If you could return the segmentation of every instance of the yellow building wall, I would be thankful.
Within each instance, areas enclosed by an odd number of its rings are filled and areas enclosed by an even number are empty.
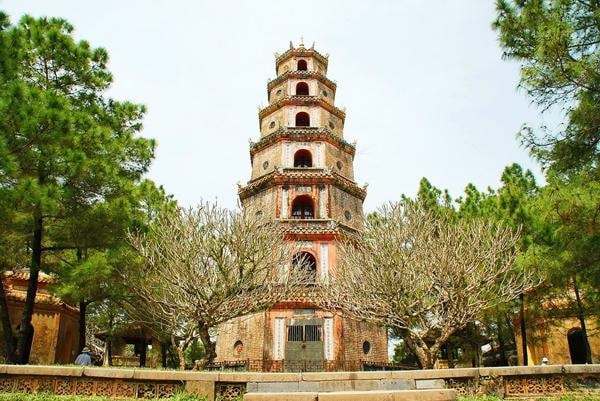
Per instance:
[[[556,321],[539,321],[532,327],[526,328],[528,356],[528,365],[541,365],[541,361],[543,357],[548,358],[550,364],[572,364],[571,357],[569,350],[568,335],[569,331],[575,328],[580,328],[579,320],[575,318],[567,318]],[[586,325],[588,329],[588,339],[591,350],[593,363],[600,363],[600,331],[595,327],[599,327],[596,319],[586,319]],[[523,365],[523,358],[520,325],[515,323],[515,339],[517,350],[519,364]]]

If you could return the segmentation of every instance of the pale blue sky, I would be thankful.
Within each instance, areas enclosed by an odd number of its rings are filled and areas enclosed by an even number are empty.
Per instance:
[[[415,195],[420,178],[426,176],[436,186],[449,189],[456,198],[470,181],[482,190],[489,185],[496,187],[503,168],[514,161],[539,173],[539,169],[514,137],[523,122],[539,125],[541,117],[523,93],[516,90],[519,66],[502,60],[495,33],[490,28],[494,15],[494,0],[412,1],[60,1],[0,0],[0,6],[15,21],[23,14],[65,17],[76,27],[75,35],[109,51],[114,82],[110,96],[142,103],[148,107],[143,134],[158,140],[158,149],[149,176],[168,190],[183,205],[194,205],[201,199],[217,200],[226,207],[237,205],[237,181],[246,182],[251,174],[247,138],[259,139],[257,106],[266,104],[266,79],[274,77],[274,52],[283,52],[303,35],[308,46],[315,40],[317,51],[330,54],[328,76],[338,83],[336,104],[347,109],[345,139],[357,142],[355,169],[358,184],[369,183],[366,212],[403,194]]]

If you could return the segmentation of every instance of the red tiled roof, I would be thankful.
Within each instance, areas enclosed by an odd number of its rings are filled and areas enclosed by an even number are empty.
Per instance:
[[[21,269],[13,271],[7,271],[2,274],[2,279],[4,284],[7,300],[22,303],[26,302],[27,292],[27,286],[29,278],[29,269]],[[52,294],[44,287],[38,287],[35,299],[35,304],[59,306],[74,312],[78,312],[78,308],[64,301],[58,297]],[[56,282],[56,277],[40,271],[38,279],[38,283],[45,284],[51,284]]]

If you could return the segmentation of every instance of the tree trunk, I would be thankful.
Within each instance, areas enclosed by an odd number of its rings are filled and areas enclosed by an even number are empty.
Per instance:
[[[0,273],[0,317],[2,328],[3,335],[6,348],[5,350],[6,358],[8,363],[13,364],[18,363],[16,352],[16,340],[13,332],[9,314],[5,291],[2,279],[1,272]]]
[[[420,339],[415,336],[415,338],[408,332],[406,332],[404,337],[407,347],[417,356],[420,369],[433,369],[433,364],[430,360],[429,350],[426,344]]]
[[[519,297],[520,301],[520,330],[522,346],[523,362],[523,366],[528,366],[528,355],[527,344],[526,331],[525,316],[524,295],[522,292]]]
[[[140,350],[140,359],[139,366],[142,367],[146,367],[147,351],[147,345],[145,340],[142,340]]]
[[[181,370],[185,370],[185,358],[184,351],[183,347],[179,344],[177,342],[174,336],[171,336],[171,343],[177,354],[179,362],[179,369]]]
[[[89,303],[85,301],[79,301],[79,336],[78,355],[86,345],[86,315],[87,307]]]
[[[205,352],[204,356],[200,362],[199,367],[200,369],[204,369],[208,364],[212,363],[216,356],[216,344],[211,341],[208,326],[204,325],[199,325],[199,335],[204,347]]]
[[[185,360],[185,356],[183,348],[179,345],[178,344],[175,348],[178,356],[179,364],[179,369],[181,370],[185,370],[185,364],[186,366]]]
[[[22,314],[22,318],[18,335],[17,344],[17,350],[19,363],[26,364],[29,362],[32,340],[33,340],[33,327],[31,324],[37,290],[39,273],[41,266],[42,243],[43,225],[43,218],[41,214],[41,210],[38,205],[33,214],[34,225],[32,243],[32,255],[27,292],[26,298]]]
[[[108,366],[113,366],[113,362],[112,357],[113,357],[112,346],[112,337],[108,337],[107,342],[108,340],[107,348],[107,352]]]
[[[500,362],[503,366],[508,366],[508,359],[506,355],[506,346],[502,332],[502,329],[501,318],[497,317],[496,319],[497,329],[497,338],[501,357]]]
[[[584,344],[586,356],[586,363],[591,365],[592,361],[591,350],[589,343],[586,326],[583,307],[581,300],[579,291],[576,279],[575,273],[572,277],[574,291],[575,291],[577,305],[578,311],[578,318],[580,322]]]
[[[160,347],[161,345],[161,364],[162,368],[167,368],[167,356],[168,348],[167,350],[168,345],[166,343],[162,342],[161,341]]]

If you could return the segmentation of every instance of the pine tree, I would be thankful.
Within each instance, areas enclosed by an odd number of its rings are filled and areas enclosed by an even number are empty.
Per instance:
[[[73,27],[63,19],[51,18],[33,18],[25,15],[14,27],[3,21],[0,36],[0,114],[0,150],[6,157],[6,166],[0,166],[0,198],[3,208],[14,208],[28,220],[25,228],[31,253],[29,285],[18,334],[14,362],[28,363],[32,334],[31,321],[39,274],[44,259],[43,254],[55,250],[49,235],[55,225],[103,202],[121,196],[146,172],[153,156],[154,142],[138,136],[144,111],[144,106],[108,99],[104,93],[113,79],[107,68],[108,54],[104,49],[91,47],[86,41],[76,42],[72,36]]]

